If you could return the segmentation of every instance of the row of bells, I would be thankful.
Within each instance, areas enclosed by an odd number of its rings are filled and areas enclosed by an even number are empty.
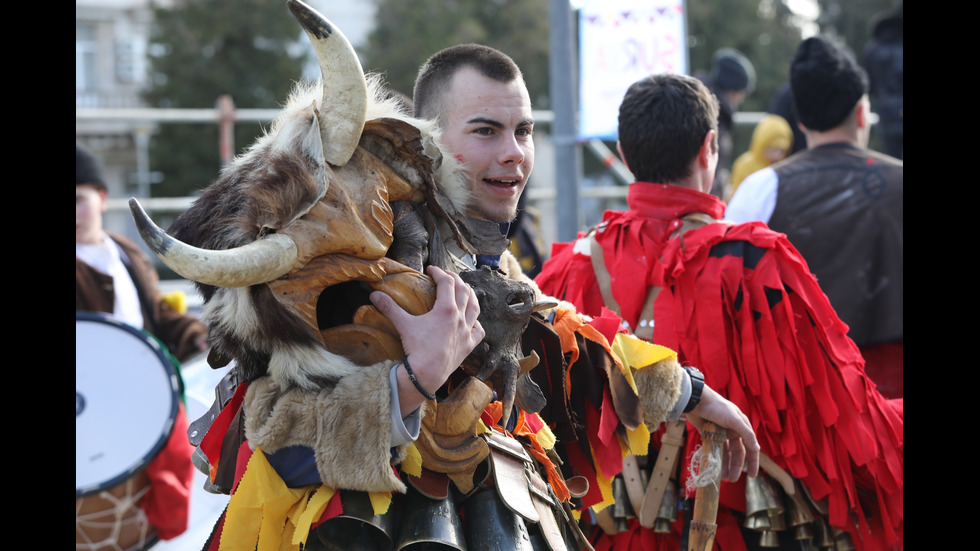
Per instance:
[[[758,477],[746,479],[746,514],[744,526],[760,533],[760,547],[779,547],[779,532],[791,531],[793,539],[802,542],[810,542],[806,547],[834,551],[851,551],[855,549],[848,533],[838,530],[832,530],[804,487],[794,478],[795,492],[789,495],[765,473],[761,472]]]
[[[399,497],[385,515],[375,515],[367,493],[346,491],[342,494],[344,513],[319,525],[311,534],[305,549],[309,551],[552,551],[539,530],[529,528],[522,518],[509,510],[493,489],[477,492],[458,505],[453,496],[442,499],[432,499],[423,495],[410,485],[407,494]],[[465,523],[463,517],[475,520]]]
[[[618,532],[628,530],[628,519],[635,518],[637,514],[632,505],[628,495],[624,481],[621,476],[617,476],[613,479],[612,486],[614,501],[612,508],[612,514],[615,527]],[[671,523],[678,521],[678,489],[674,480],[669,480],[666,486],[664,494],[658,511],[653,530],[657,533],[671,533]],[[640,469],[640,487],[646,488],[648,483],[648,472],[644,469]]]
[[[797,541],[810,540],[807,547],[831,551],[851,551],[855,549],[848,533],[838,530],[832,530],[802,485],[795,481],[796,489],[793,495],[788,495],[764,472],[757,477],[746,479],[746,514],[744,526],[760,533],[760,547],[779,547],[779,533],[792,529],[792,537]],[[655,533],[669,533],[673,522],[678,520],[678,491],[676,481],[669,480],[657,516],[654,527]],[[625,483],[620,476],[613,479],[614,504],[612,510],[616,531],[628,530],[628,520],[636,516],[627,493]],[[640,469],[641,487],[647,487],[647,472]]]

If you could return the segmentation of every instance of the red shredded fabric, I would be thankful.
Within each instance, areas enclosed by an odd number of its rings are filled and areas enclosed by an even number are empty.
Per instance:
[[[628,199],[631,209],[623,213],[606,212],[603,230],[596,234],[612,277],[612,290],[628,323],[635,324],[648,286],[663,286],[655,304],[654,342],[676,350],[682,363],[699,366],[710,386],[739,406],[749,416],[764,452],[807,487],[815,499],[827,499],[831,525],[850,531],[856,548],[865,551],[887,550],[902,545],[903,509],[903,404],[885,399],[864,372],[864,360],[800,255],[785,237],[758,223],[737,225],[711,224],[669,240],[685,213],[703,212],[720,219],[724,206],[716,198],[685,188],[655,184],[633,184]],[[573,303],[586,315],[599,315],[602,301],[589,257],[558,246],[536,280],[543,292]],[[717,540],[723,549],[739,549],[740,533],[719,529]],[[696,432],[690,430],[689,449],[699,441]]]
[[[150,524],[155,528],[160,539],[169,540],[183,533],[187,529],[194,470],[190,458],[194,449],[189,442],[187,436],[188,422],[183,404],[179,404],[178,412],[172,432],[161,452],[150,462],[145,471],[150,479],[150,487],[141,505]]]

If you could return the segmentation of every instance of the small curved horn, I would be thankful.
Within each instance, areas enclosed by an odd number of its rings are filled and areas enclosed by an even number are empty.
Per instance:
[[[242,287],[268,282],[276,279],[290,270],[298,257],[298,248],[291,238],[282,234],[274,234],[239,248],[227,250],[208,250],[191,246],[169,236],[152,221],[135,198],[131,198],[129,203],[136,225],[145,243],[166,265],[185,278],[204,284],[222,287]]]
[[[325,160],[335,166],[343,166],[350,158],[358,143],[362,133],[366,116],[367,92],[365,77],[356,53],[347,39],[339,29],[321,14],[300,0],[289,0],[288,7],[309,37],[314,47],[321,70],[322,88],[322,98],[319,106],[321,130]]]

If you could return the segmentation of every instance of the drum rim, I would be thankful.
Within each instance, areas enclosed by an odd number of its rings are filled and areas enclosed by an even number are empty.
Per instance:
[[[180,404],[179,381],[180,375],[172,360],[165,351],[163,345],[150,334],[103,313],[76,311],[76,322],[81,321],[102,323],[118,327],[132,334],[149,347],[159,357],[170,382],[172,399],[171,408],[165,429],[146,455],[140,458],[122,472],[108,480],[81,488],[76,487],[76,499],[92,495],[114,487],[141,472],[155,459],[172,435]]]

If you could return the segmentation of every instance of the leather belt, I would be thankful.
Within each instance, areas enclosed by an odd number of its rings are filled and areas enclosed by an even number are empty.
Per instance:
[[[649,529],[653,528],[670,477],[676,470],[677,461],[684,441],[684,432],[687,421],[679,420],[667,423],[667,429],[661,441],[661,446],[642,504],[637,513],[641,526]]]

